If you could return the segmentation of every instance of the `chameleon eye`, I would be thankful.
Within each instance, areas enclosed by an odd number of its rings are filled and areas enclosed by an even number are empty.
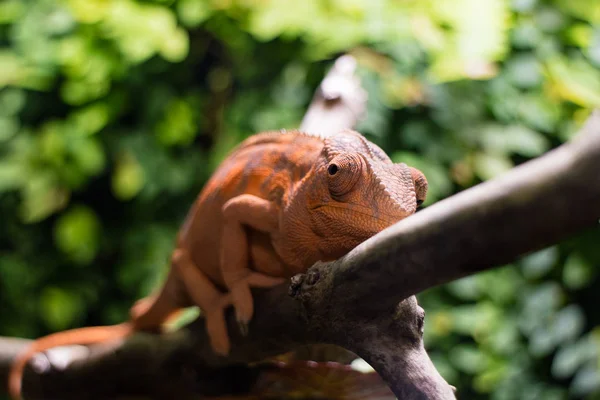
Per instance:
[[[352,154],[343,154],[335,157],[329,164],[327,168],[329,189],[332,196],[341,196],[351,191],[361,175],[363,165],[360,157]]]

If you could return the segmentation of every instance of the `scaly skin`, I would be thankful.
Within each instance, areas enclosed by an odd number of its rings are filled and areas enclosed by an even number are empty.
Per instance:
[[[344,131],[326,139],[293,131],[258,133],[246,140],[225,159],[202,190],[190,211],[178,235],[167,280],[157,294],[141,300],[132,309],[130,321],[113,327],[92,327],[58,333],[39,339],[15,361],[10,377],[9,385],[12,396],[19,399],[22,373],[28,359],[37,352],[60,345],[73,344],[87,344],[123,337],[140,330],[158,330],[176,310],[193,305],[199,306],[205,316],[207,329],[215,352],[226,355],[230,346],[223,310],[233,304],[242,332],[246,331],[254,311],[250,287],[270,287],[306,270],[316,262],[337,259],[365,240],[394,223],[414,213],[427,194],[427,181],[421,172],[404,164],[394,164],[381,149],[354,131]]]

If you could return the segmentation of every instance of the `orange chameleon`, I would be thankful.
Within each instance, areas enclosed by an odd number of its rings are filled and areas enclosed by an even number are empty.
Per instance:
[[[241,331],[245,332],[254,312],[251,288],[274,286],[299,273],[304,272],[316,262],[337,259],[365,240],[398,221],[414,213],[426,197],[427,181],[421,172],[402,163],[395,165],[381,149],[356,132],[346,130],[332,136],[320,137],[296,131],[267,132],[254,135],[243,142],[223,161],[198,196],[179,232],[166,281],[157,293],[139,301],[131,308],[131,320],[115,326],[81,328],[52,334],[37,340],[15,360],[9,378],[9,393],[15,398],[20,398],[22,374],[27,361],[36,353],[53,347],[72,344],[91,344],[124,337],[136,331],[157,330],[176,310],[195,305],[202,310],[213,350],[227,356],[230,345],[224,314],[225,307],[233,305]]]

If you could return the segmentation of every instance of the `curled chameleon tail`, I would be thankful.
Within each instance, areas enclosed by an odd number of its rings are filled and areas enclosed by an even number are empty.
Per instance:
[[[77,344],[82,345],[93,344],[125,337],[133,332],[133,325],[128,322],[116,325],[80,328],[62,332],[54,333],[36,340],[23,352],[17,356],[12,365],[9,376],[8,385],[9,393],[12,398],[16,400],[21,399],[21,381],[25,367],[30,358],[35,354],[49,349],[54,347]]]

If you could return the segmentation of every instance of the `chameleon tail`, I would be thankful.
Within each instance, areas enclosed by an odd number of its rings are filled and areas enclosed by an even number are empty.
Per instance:
[[[13,362],[10,370],[8,382],[8,388],[10,396],[16,400],[21,399],[21,381],[25,367],[30,358],[35,354],[54,347],[79,344],[80,345],[87,345],[122,338],[127,336],[133,332],[133,325],[128,322],[111,326],[88,327],[59,332],[42,337],[34,341],[29,347],[19,354]]]

